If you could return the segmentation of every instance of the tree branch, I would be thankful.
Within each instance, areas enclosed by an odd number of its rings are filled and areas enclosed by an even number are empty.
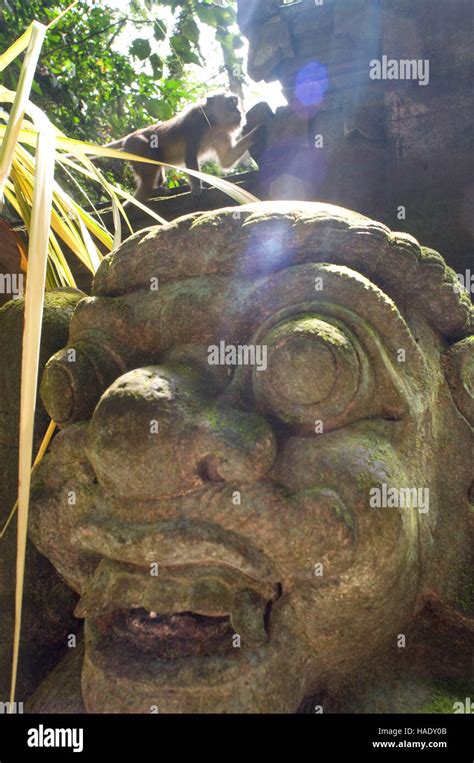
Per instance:
[[[52,54],[83,43],[92,38],[97,37],[115,26],[122,25],[128,21],[132,21],[134,20],[127,17],[123,17],[123,18],[119,20],[108,25],[100,30],[92,32],[83,38],[57,47],[49,51],[44,56],[40,57],[47,60]],[[113,40],[119,30],[112,38]]]

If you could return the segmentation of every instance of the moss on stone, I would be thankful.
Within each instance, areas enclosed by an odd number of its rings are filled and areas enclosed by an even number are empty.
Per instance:
[[[455,712],[455,703],[465,703],[466,699],[474,695],[474,686],[469,687],[465,684],[455,683],[440,683],[435,684],[431,698],[425,705],[420,708],[419,712],[425,714],[433,713],[438,714],[451,714]]]

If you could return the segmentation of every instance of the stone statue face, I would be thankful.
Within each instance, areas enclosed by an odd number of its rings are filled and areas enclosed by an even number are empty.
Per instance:
[[[75,614],[85,618],[86,650],[82,678],[83,699],[89,712],[279,712],[295,712],[305,698],[348,681],[383,650],[391,649],[420,606],[428,586],[442,591],[448,568],[454,577],[463,551],[460,517],[468,510],[471,397],[458,379],[473,371],[469,300],[452,289],[452,279],[438,254],[420,248],[415,240],[346,210],[319,204],[263,204],[186,217],[172,224],[138,234],[105,260],[96,278],[93,297],[82,301],[73,318],[68,348],[50,359],[41,387],[46,408],[63,429],[35,475],[31,512],[31,538],[81,597]],[[437,534],[449,525],[449,551]],[[443,285],[443,301],[439,306],[432,294]]]

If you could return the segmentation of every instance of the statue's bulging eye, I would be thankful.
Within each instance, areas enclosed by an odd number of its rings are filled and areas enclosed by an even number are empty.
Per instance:
[[[314,428],[314,421],[322,421],[325,429],[334,428],[341,424],[343,417],[356,397],[365,375],[361,366],[360,355],[355,346],[354,338],[335,322],[330,322],[315,314],[288,320],[269,331],[261,341],[267,349],[267,367],[265,371],[255,369],[253,373],[253,386],[255,398],[259,408],[276,416],[287,424]]]

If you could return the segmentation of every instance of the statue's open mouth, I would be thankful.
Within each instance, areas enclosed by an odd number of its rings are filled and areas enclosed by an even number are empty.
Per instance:
[[[242,648],[255,649],[265,645],[269,639],[272,603],[281,595],[281,586],[277,583],[257,580],[237,569],[225,565],[213,563],[162,568],[155,577],[145,568],[104,558],[98,566],[95,574],[76,608],[76,615],[87,619],[100,640],[105,640],[137,659],[146,657],[168,661],[191,657],[233,657]]]
[[[229,616],[206,616],[191,612],[183,612],[165,615],[139,608],[115,614],[111,624],[113,634],[135,648],[160,659],[173,659],[187,657],[207,657],[232,654],[235,632]]]

